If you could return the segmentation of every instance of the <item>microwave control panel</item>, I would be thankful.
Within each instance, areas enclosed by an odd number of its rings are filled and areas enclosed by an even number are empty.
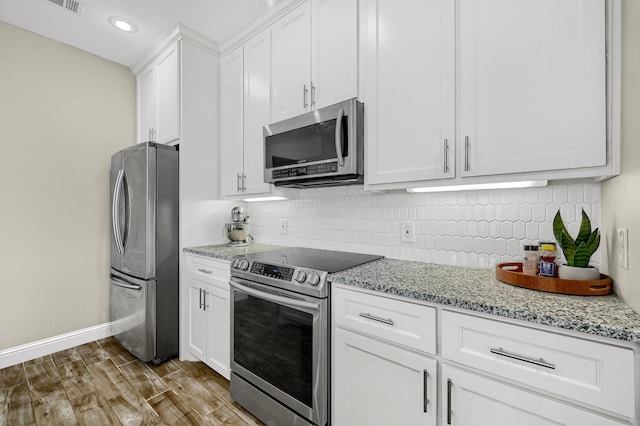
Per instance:
[[[272,171],[272,178],[275,179],[291,177],[314,175],[329,173],[333,173],[338,171],[338,166],[337,162],[332,162],[328,163],[316,164],[311,165],[275,170]]]

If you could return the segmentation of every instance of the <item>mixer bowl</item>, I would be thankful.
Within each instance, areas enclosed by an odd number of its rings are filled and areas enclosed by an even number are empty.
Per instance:
[[[241,222],[234,222],[230,223],[225,223],[225,235],[232,243],[237,244],[247,243],[253,240],[249,234],[249,224]]]

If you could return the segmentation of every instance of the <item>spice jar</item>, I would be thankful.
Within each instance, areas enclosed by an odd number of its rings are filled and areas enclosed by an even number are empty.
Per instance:
[[[529,275],[538,275],[538,269],[539,255],[538,251],[539,247],[536,245],[524,245],[523,268],[523,273]]]
[[[557,275],[557,267],[555,262],[556,256],[556,247],[555,243],[540,243],[539,260],[539,276],[556,277]]]

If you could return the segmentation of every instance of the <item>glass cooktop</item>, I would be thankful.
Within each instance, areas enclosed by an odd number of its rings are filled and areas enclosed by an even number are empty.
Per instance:
[[[295,247],[289,247],[280,249],[250,254],[244,256],[244,257],[262,262],[269,263],[314,269],[318,271],[325,271],[329,273],[333,273],[337,272],[383,258],[384,256],[327,250]]]

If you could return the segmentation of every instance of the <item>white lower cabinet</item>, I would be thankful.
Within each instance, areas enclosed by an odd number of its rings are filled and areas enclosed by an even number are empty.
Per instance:
[[[221,261],[191,255],[187,255],[188,281],[188,332],[187,341],[190,354],[204,362],[228,380],[230,376],[230,339],[229,262]]]
[[[469,313],[463,310],[406,299],[332,283],[332,419],[335,426],[379,425],[530,426],[561,425],[582,426],[639,425],[638,376],[640,358],[638,346],[615,340],[563,333],[555,329],[492,316]]]
[[[410,425],[423,426],[436,425],[437,399],[437,364],[435,360],[374,338],[338,328],[335,332],[333,411],[334,409],[334,426],[367,426]]]
[[[441,397],[442,423],[447,425],[468,426],[489,425],[494,426],[530,426],[573,425],[578,426],[591,425],[596,426],[623,425],[628,423],[615,420],[551,399],[475,374],[444,364],[442,368]]]
[[[422,305],[390,299],[334,286],[332,290],[333,334],[333,359],[332,388],[333,426],[373,426],[404,425],[429,426],[437,424],[437,361],[425,354],[435,352],[435,338],[436,334],[435,309]]]

